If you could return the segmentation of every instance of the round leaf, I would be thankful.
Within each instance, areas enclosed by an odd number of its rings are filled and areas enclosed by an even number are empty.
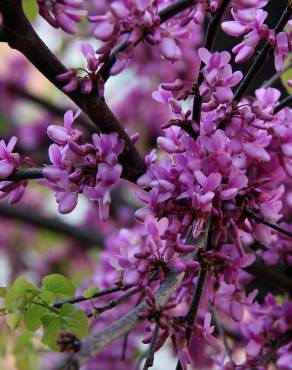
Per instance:
[[[59,274],[50,274],[52,275],[45,276],[42,281],[43,283],[43,287],[57,296],[73,296],[75,292],[75,288],[73,284],[65,277]]]
[[[70,304],[65,304],[61,307],[60,311],[61,323],[62,329],[63,329],[72,333],[78,337],[79,338],[83,338],[87,336],[88,332],[88,319],[86,315],[82,310],[75,306]]]
[[[44,307],[40,307],[42,306],[32,304],[27,308],[25,310],[23,316],[24,320],[24,324],[28,331],[35,331],[42,325],[41,318],[44,314],[48,313],[48,310]]]

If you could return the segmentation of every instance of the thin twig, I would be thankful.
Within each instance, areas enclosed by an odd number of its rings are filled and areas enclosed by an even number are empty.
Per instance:
[[[205,48],[211,52],[213,51],[218,31],[220,26],[220,22],[230,1],[231,0],[223,0],[221,5],[212,18],[208,25],[204,45]],[[199,88],[202,83],[204,78],[203,74],[201,70],[204,62],[201,62],[199,68],[199,74],[197,83],[196,87],[196,91],[193,102],[193,113],[192,118],[199,126],[201,118],[202,98],[199,92]]]
[[[171,4],[167,6],[158,13],[160,20],[161,24],[197,3],[197,0],[176,0]],[[104,81],[107,81],[110,75],[110,71],[112,67],[116,61],[117,54],[124,51],[129,47],[129,43],[125,40],[114,48],[112,52],[108,58],[101,67],[99,71],[100,75],[102,76]],[[142,37],[134,44],[137,45],[141,40],[142,42]]]
[[[261,88],[265,88],[265,89],[271,86],[280,78],[282,74],[286,72],[291,68],[292,68],[292,59],[289,64],[287,64],[282,72],[275,73],[271,78],[262,84]]]
[[[276,355],[277,351],[280,347],[289,343],[292,339],[292,330],[290,329],[276,341],[273,343],[272,343],[270,351],[267,353],[260,359],[253,364],[250,369],[253,370],[257,370],[260,366],[265,364],[266,363]]]
[[[33,226],[49,230],[64,235],[73,239],[81,243],[84,247],[93,246],[97,246],[101,247],[103,243],[103,239],[101,235],[96,232],[95,230],[80,226],[77,228],[73,225],[68,224],[61,220],[56,218],[45,216],[28,207],[21,205],[15,205],[11,206],[3,201],[0,204],[0,217],[13,219],[33,225]]]
[[[257,74],[262,68],[268,60],[272,52],[273,48],[271,44],[267,40],[264,45],[245,76],[234,95],[232,103],[235,104],[241,100],[241,99],[247,91],[250,85],[255,78]],[[282,15],[275,28],[275,32],[276,34],[282,31],[285,26],[290,18],[292,13],[292,3],[289,1],[288,5],[284,11]]]
[[[83,296],[79,296],[67,299],[68,300],[59,301],[54,304],[54,307],[58,308],[67,303],[72,304],[74,304],[90,300],[104,296],[116,292],[123,290],[123,291],[128,289],[132,286],[130,285],[121,286],[117,285],[117,286],[99,291],[91,297],[89,298],[87,298]]]
[[[128,345],[128,341],[130,333],[128,333],[124,336],[122,350],[121,360],[124,361],[126,360],[126,354]]]
[[[110,301],[105,305],[101,307],[94,307],[94,311],[87,314],[88,317],[93,317],[97,315],[95,314],[100,314],[116,307],[120,304],[127,301],[129,298],[135,294],[136,294],[141,291],[142,288],[141,287],[137,287],[119,297]]]
[[[290,95],[285,98],[276,106],[274,110],[274,114],[278,113],[280,111],[286,107],[291,107],[292,103],[292,95]]]
[[[221,20],[230,2],[230,0],[223,0],[218,10],[217,10],[212,18],[211,22],[209,23],[206,35],[205,43],[204,47],[210,51],[211,53],[213,50],[215,45],[216,39],[220,25]]]
[[[217,313],[214,307],[212,306],[211,305],[210,310],[212,314],[212,317],[218,330],[219,334],[223,341],[223,342],[227,355],[232,362],[232,352],[227,340],[227,336],[224,328],[220,320],[217,315]]]
[[[289,231],[276,224],[270,222],[266,220],[255,212],[255,211],[250,208],[246,207],[245,210],[245,212],[255,220],[275,230],[292,238],[292,232]]]
[[[184,318],[187,325],[185,337],[187,341],[187,345],[189,345],[191,341],[192,335],[192,328],[196,320],[199,308],[205,285],[207,277],[207,265],[204,260],[201,262],[199,274],[197,281],[196,286],[194,290],[190,306]],[[210,230],[210,224],[211,220],[208,220],[205,230],[207,240],[203,247],[198,251],[201,253],[211,248],[211,242],[212,234]],[[179,359],[175,370],[182,370],[182,366]]]
[[[159,323],[156,323],[152,335],[151,341],[147,355],[143,368],[143,370],[147,370],[151,367],[153,366],[154,360],[154,356],[156,344],[158,337],[160,327]]]

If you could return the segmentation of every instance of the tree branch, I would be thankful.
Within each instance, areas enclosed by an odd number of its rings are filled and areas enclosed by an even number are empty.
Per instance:
[[[0,0],[0,9],[3,19],[2,26],[7,36],[7,40],[10,47],[18,50],[52,83],[62,91],[63,83],[55,78],[68,70],[47,47],[35,32],[25,15],[21,6],[21,2],[17,0]],[[66,94],[72,101],[84,111],[101,132],[107,133],[116,132],[125,142],[125,149],[120,157],[120,161],[123,166],[123,177],[134,182],[145,172],[145,165],[144,161],[140,156],[132,142],[120,123],[111,111],[103,99],[99,95],[97,87],[95,87],[89,95],[84,95],[77,91],[71,92]]]
[[[271,344],[271,350],[267,353],[260,359],[254,363],[251,367],[251,370],[257,370],[260,366],[265,364],[266,363],[275,356],[275,355],[277,351],[280,347],[289,343],[292,339],[292,329],[289,330],[285,333],[287,334],[282,335],[278,340]]]
[[[196,4],[198,0],[176,0],[171,4],[167,6],[158,13],[160,20],[160,24],[162,24],[171,18],[183,11]],[[105,82],[109,78],[110,74],[110,70],[116,61],[116,57],[118,53],[125,51],[129,47],[129,43],[125,40],[114,48],[112,52],[108,58],[104,63],[99,71]],[[138,44],[142,39],[141,37],[136,44]]]
[[[113,323],[102,331],[86,339],[81,342],[81,348],[79,352],[73,356],[73,361],[81,366],[82,366],[98,353],[106,346],[116,339],[126,334],[137,326],[143,319],[139,314],[149,308],[148,304],[144,301],[133,310]],[[168,274],[155,293],[155,297],[157,306],[164,307],[171,296],[180,285],[184,276],[184,272],[177,274],[171,271]],[[201,236],[194,242],[198,249],[202,248],[206,242],[206,234],[204,231]],[[65,357],[61,363],[55,369],[61,370],[62,369],[67,369],[67,365],[68,357]],[[188,255],[187,258],[192,258],[192,255]]]
[[[278,113],[278,112],[286,107],[291,107],[292,103],[292,95],[290,95],[285,98],[276,106],[274,110],[274,114]]]
[[[230,1],[231,0],[223,0],[219,8],[214,15],[210,22],[209,22],[207,31],[204,44],[204,47],[211,52],[212,52],[215,45],[216,37],[220,26],[220,22]],[[201,118],[202,98],[199,92],[199,88],[202,83],[204,78],[203,74],[201,71],[203,64],[201,61],[199,68],[199,75],[197,83],[196,92],[193,102],[193,113],[192,118],[199,126]]]
[[[266,220],[259,215],[253,210],[250,208],[246,207],[245,210],[245,212],[255,220],[275,230],[292,238],[292,232],[289,231],[276,224],[270,222]]]
[[[48,217],[35,212],[35,211],[27,207],[17,205],[11,206],[6,203],[2,201],[0,204],[0,216],[7,218],[21,221],[32,225],[41,228],[53,231],[54,232],[62,234],[75,240],[81,243],[85,246],[97,246],[101,247],[103,242],[102,236],[92,229],[88,229],[83,227],[76,228],[75,226],[68,224],[57,218]]]
[[[265,88],[265,89],[272,86],[281,76],[281,75],[287,71],[291,68],[292,68],[292,59],[291,62],[287,65],[286,66],[282,72],[275,73],[271,78],[262,84],[261,88]]]
[[[272,52],[273,48],[271,44],[267,40],[261,50],[260,50],[258,55],[254,61],[246,75],[242,81],[235,94],[234,95],[232,103],[235,104],[241,100],[241,99],[247,91],[251,83],[254,79],[258,73],[268,60]],[[276,34],[282,31],[286,24],[289,20],[291,16],[292,12],[292,2],[289,2],[275,28],[275,32]]]
[[[104,312],[112,309],[116,307],[120,304],[127,301],[129,298],[141,291],[142,288],[140,286],[131,290],[117,298],[110,301],[105,305],[101,307],[98,307],[94,308],[94,312],[89,313],[87,316],[90,317],[94,317],[96,313],[97,314],[100,314]]]
[[[216,327],[223,342],[226,353],[230,361],[231,360],[232,362],[232,351],[228,343],[227,336],[227,334],[224,327],[217,314],[216,309],[212,306],[210,306],[210,311],[212,315],[212,320],[213,318]]]
[[[186,333],[185,337],[187,341],[187,345],[189,345],[192,337],[192,328],[196,320],[201,300],[202,295],[203,293],[208,271],[207,270],[207,263],[203,260],[200,265],[200,269],[199,274],[193,294],[190,306],[184,318],[187,324]],[[211,249],[211,239],[212,237],[210,229],[210,219],[206,226],[207,242],[204,245],[199,251],[199,253]],[[179,359],[175,370],[182,370],[182,366]]]
[[[13,173],[2,181],[16,181],[34,179],[38,179],[43,178],[43,173],[42,175],[43,168],[27,168],[25,169],[15,169]]]
[[[159,331],[159,327],[160,329],[159,323],[156,323],[154,329],[151,340],[150,346],[148,352],[143,368],[143,370],[148,370],[150,366],[151,367],[152,367],[154,362],[154,358],[155,348],[158,337]]]
[[[67,299],[68,300],[59,301],[54,304],[55,309],[56,308],[60,308],[63,305],[67,303],[72,304],[74,304],[90,300],[104,296],[115,292],[128,290],[128,289],[132,287],[132,285],[128,284],[123,286],[118,285],[114,287],[106,289],[99,291],[90,298],[87,298],[83,296],[79,296]]]

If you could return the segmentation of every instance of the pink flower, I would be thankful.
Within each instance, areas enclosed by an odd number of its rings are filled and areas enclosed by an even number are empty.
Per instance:
[[[233,93],[231,88],[239,83],[242,78],[242,73],[238,71],[239,72],[232,73],[231,67],[228,63],[231,57],[228,52],[224,52],[220,53],[216,52],[212,54],[205,48],[200,48],[198,52],[200,59],[204,62],[205,66],[203,69],[204,73],[204,80],[200,87],[200,94],[208,100],[213,96],[218,103],[219,104],[223,104],[231,101],[233,97]]]
[[[277,72],[282,72],[284,67],[284,62],[287,58],[289,54],[289,47],[288,36],[286,32],[281,32],[277,34],[276,39],[275,58],[275,67]]]
[[[17,137],[12,137],[9,141],[7,145],[5,144],[4,140],[0,140],[0,179],[2,180],[8,177],[18,166],[20,162],[20,158],[19,154],[15,153],[12,153],[17,141]]]
[[[39,11],[42,16],[50,23],[50,25],[56,28],[62,28],[66,32],[70,34],[75,34],[77,30],[76,27],[76,23],[80,22],[82,17],[88,13],[84,9],[84,4],[83,0],[37,0],[39,7]]]

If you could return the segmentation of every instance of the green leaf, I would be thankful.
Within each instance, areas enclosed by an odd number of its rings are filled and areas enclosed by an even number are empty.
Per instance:
[[[75,288],[73,284],[65,277],[59,274],[50,274],[52,275],[45,276],[42,281],[43,283],[43,287],[47,289],[50,292],[57,296],[73,296],[75,292]]]
[[[88,332],[88,319],[86,315],[82,310],[75,306],[70,304],[65,304],[61,307],[60,311],[61,325],[62,329],[63,329],[72,333],[78,337],[79,338],[83,338],[87,336]]]
[[[11,314],[7,314],[6,319],[7,324],[11,330],[15,330],[20,324],[23,318],[23,315],[20,313],[9,313]]]
[[[51,292],[43,288],[41,288],[38,297],[43,301],[49,305],[53,303],[54,299],[54,294]]]
[[[55,314],[51,313],[42,316],[41,320],[43,325],[43,333],[42,342],[47,345],[53,350],[58,351],[58,346],[56,341],[58,335],[61,330],[61,321],[59,316]]]
[[[48,309],[44,307],[38,305],[32,304],[24,310],[23,318],[24,320],[24,324],[27,330],[34,332],[35,331],[42,325],[41,318],[44,314],[48,313]]]
[[[27,279],[23,277],[19,277],[12,285],[8,290],[5,299],[5,305],[8,312],[22,311],[27,304],[38,294],[38,288],[34,285],[27,281]]]
[[[26,15],[29,20],[32,21],[37,17],[38,13],[38,8],[37,4],[35,0],[23,0],[23,8]]]
[[[98,291],[99,289],[97,286],[93,285],[91,286],[87,289],[86,290],[84,293],[84,297],[88,299],[92,298]]]

